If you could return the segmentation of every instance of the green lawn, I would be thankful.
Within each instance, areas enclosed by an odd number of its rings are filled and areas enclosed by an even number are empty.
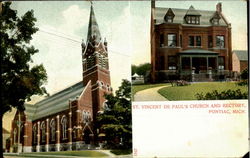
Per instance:
[[[247,92],[248,91],[248,87],[246,86],[239,86],[234,82],[205,82],[203,83],[194,83],[188,86],[179,86],[169,87],[163,88],[158,91],[161,95],[165,97],[169,100],[197,100],[197,98],[195,96],[196,93],[200,93],[202,92],[204,94],[208,92],[213,92],[211,91],[216,90],[220,92],[223,91],[230,89],[235,90],[239,89],[243,92]]]
[[[12,156],[29,157],[39,157],[38,155],[43,155],[45,156],[40,156],[40,157],[47,158],[47,155],[51,155],[58,156],[62,155],[65,156],[74,156],[91,157],[107,157],[108,155],[104,153],[96,151],[90,150],[85,150],[83,151],[69,151],[53,152],[38,152],[26,153],[22,153],[18,155],[10,155],[6,154],[6,156]]]
[[[160,84],[151,84],[137,85],[132,85],[131,92],[132,90],[132,101],[133,99],[135,94],[139,91],[141,91],[147,89],[161,86],[168,85],[168,83],[162,83]]]

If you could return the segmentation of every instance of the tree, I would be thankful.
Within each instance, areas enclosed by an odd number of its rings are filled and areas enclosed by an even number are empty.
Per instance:
[[[100,131],[104,132],[106,136],[107,143],[107,147],[110,148],[131,149],[132,147],[132,124],[131,103],[131,83],[127,80],[123,80],[122,84],[116,92],[116,95],[110,94],[105,95],[105,97],[107,101],[103,113],[100,113],[97,117],[97,121]]]
[[[131,75],[134,75],[136,73],[137,67],[136,65],[132,65],[131,70]]]
[[[0,133],[2,133],[2,118],[4,114],[12,108],[16,108],[19,110],[25,110],[24,105],[25,101],[29,101],[32,95],[41,95],[47,93],[45,87],[43,86],[47,81],[47,76],[46,71],[42,64],[40,65],[35,65],[32,60],[31,56],[39,52],[30,43],[33,34],[39,30],[35,26],[36,18],[34,17],[33,10],[26,12],[21,18],[17,16],[17,11],[10,8],[11,4],[10,2],[2,2],[2,9],[1,11],[0,22],[1,62],[1,92],[0,129]],[[2,148],[1,146],[0,151],[1,154],[0,157],[3,157],[2,152]],[[2,134],[0,134],[0,139],[2,144]],[[33,63],[34,67],[31,67],[31,63]]]
[[[147,73],[148,72],[149,72],[151,68],[151,64],[149,63],[145,63],[143,64],[139,64],[141,65],[137,66],[136,73],[139,75],[141,75],[145,77]]]

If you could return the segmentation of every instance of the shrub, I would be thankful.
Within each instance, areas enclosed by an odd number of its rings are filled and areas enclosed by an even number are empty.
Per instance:
[[[185,86],[190,85],[190,83],[184,80],[180,80],[176,82],[176,85],[179,86]]]
[[[115,150],[111,150],[110,152],[116,155],[127,155],[132,153],[132,149],[120,149],[122,150],[117,149]]]
[[[243,80],[236,83],[236,84],[240,86],[247,86],[248,84],[248,80]]]
[[[238,99],[246,99],[248,98],[248,94],[247,92],[243,93],[242,93],[240,89],[234,90],[232,90],[230,89],[225,91],[219,92],[216,90],[215,90],[211,92],[205,93],[207,94],[199,93],[198,93],[195,95],[198,100],[221,100]]]
[[[240,75],[242,80],[244,80],[248,79],[248,68],[244,69],[241,73],[241,75]]]

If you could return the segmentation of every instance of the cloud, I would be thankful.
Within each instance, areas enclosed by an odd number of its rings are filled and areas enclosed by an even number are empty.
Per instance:
[[[108,28],[109,36],[108,36],[110,43],[110,49],[114,50],[115,51],[122,52],[128,55],[130,55],[132,47],[131,49],[131,22],[130,18],[131,18],[129,5],[123,9],[120,16],[116,17],[115,19],[111,21]]]
[[[68,86],[73,84],[82,79],[81,50],[81,38],[79,35],[79,30],[87,32],[87,28],[89,17],[89,10],[85,9],[81,9],[76,5],[72,5],[60,13],[64,20],[57,26],[53,26],[49,24],[40,24],[39,28],[40,30],[33,38],[32,44],[41,51],[34,56],[34,63],[43,63],[47,71],[48,77],[48,83],[46,87],[49,93],[52,94],[61,90]],[[100,25],[104,26],[101,32],[103,37],[107,37],[109,53],[109,62],[112,86],[116,90],[120,85],[122,79],[130,79],[130,69],[131,65],[130,61],[131,45],[130,41],[131,37],[130,11],[129,5],[121,11],[120,15],[109,21],[97,20]],[[117,63],[123,63],[123,65],[118,67]]]
[[[65,10],[61,13],[63,17],[64,21],[64,23],[57,28],[60,30],[66,32],[70,34],[73,34],[80,29],[82,29],[87,23],[88,25],[88,18],[85,17],[89,17],[89,11],[86,9],[82,9],[77,5],[71,5]]]
[[[127,6],[122,11],[120,15],[110,22],[109,27],[107,27],[108,36],[106,36],[109,44],[108,46],[109,52],[109,62],[111,77],[112,86],[114,90],[117,90],[118,88],[121,84],[122,79],[126,79],[131,80],[130,73],[131,75],[131,68],[130,70],[131,64],[131,52],[132,48],[131,39],[131,33],[130,8],[131,7]],[[116,66],[120,64],[122,66]]]

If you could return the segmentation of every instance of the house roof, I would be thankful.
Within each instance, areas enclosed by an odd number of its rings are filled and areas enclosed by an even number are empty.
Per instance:
[[[82,92],[84,88],[82,81],[79,82],[63,90],[52,95],[33,105],[29,104],[25,104],[25,108],[26,108],[25,112],[29,120],[35,120],[46,116],[51,115],[58,112],[65,110],[69,108],[69,101],[70,99],[74,99],[79,96]]]
[[[186,15],[202,15],[198,12],[200,11],[195,10],[195,8],[191,5],[189,9],[187,10]]]
[[[248,51],[244,50],[234,50],[233,53],[235,53],[239,60],[242,61],[248,61]]]
[[[188,9],[183,9],[171,8],[175,16],[173,19],[173,23],[181,24],[185,26],[185,25],[190,26],[212,26],[212,25],[210,21],[215,14],[216,12],[217,11],[199,10],[195,10],[192,6]],[[165,23],[164,18],[169,8],[165,8],[157,7],[155,9],[155,18],[156,22],[155,23],[156,25],[160,24]],[[200,25],[192,24],[186,24],[184,18],[186,14],[191,15],[200,15]],[[227,26],[227,23],[223,15],[224,14],[220,14],[221,18],[222,17],[219,23],[220,23],[220,26]]]

